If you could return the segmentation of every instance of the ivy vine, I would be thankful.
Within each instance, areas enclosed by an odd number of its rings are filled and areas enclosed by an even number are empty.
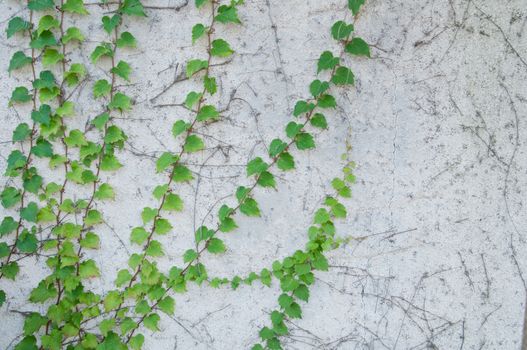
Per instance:
[[[259,271],[251,272],[245,277],[210,277],[200,258],[206,253],[221,254],[227,250],[222,234],[237,230],[237,215],[260,218],[261,210],[254,193],[261,188],[276,188],[278,171],[295,171],[295,151],[313,150],[316,146],[313,129],[326,130],[329,124],[324,112],[338,106],[331,89],[354,84],[355,78],[351,69],[344,64],[344,55],[370,57],[368,43],[354,35],[354,26],[364,0],[347,0],[353,16],[353,24],[342,20],[332,24],[331,37],[343,46],[338,56],[329,50],[322,52],[317,62],[317,78],[308,86],[311,97],[295,102],[293,120],[284,126],[285,136],[273,139],[267,147],[268,153],[251,159],[246,166],[247,183],[239,186],[233,195],[220,206],[215,227],[200,226],[194,233],[194,247],[183,254],[181,263],[164,272],[158,268],[156,258],[164,256],[166,249],[156,237],[169,234],[173,228],[167,215],[181,212],[185,204],[179,193],[181,187],[192,183],[194,176],[186,165],[188,160],[207,147],[196,128],[222,121],[222,112],[213,102],[218,89],[214,67],[228,63],[235,51],[220,33],[242,23],[239,14],[244,0],[232,0],[224,4],[217,0],[195,0],[195,5],[204,16],[202,22],[194,25],[190,34],[191,43],[204,46],[204,55],[186,61],[185,76],[200,87],[195,91],[189,91],[181,105],[188,111],[188,118],[174,121],[171,129],[173,136],[180,144],[178,148],[161,154],[156,161],[156,173],[166,174],[166,181],[155,187],[152,194],[157,202],[156,207],[144,207],[139,213],[143,224],[131,230],[130,241],[138,249],[129,257],[128,266],[118,271],[114,289],[100,294],[89,289],[85,280],[98,278],[101,272],[94,259],[86,258],[86,251],[100,248],[98,225],[104,222],[103,213],[97,209],[99,202],[113,199],[116,193],[111,184],[103,181],[102,172],[113,174],[123,166],[118,156],[128,137],[115,121],[115,116],[129,112],[133,107],[133,99],[118,89],[120,81],[129,82],[133,68],[121,55],[137,45],[134,34],[121,30],[123,21],[147,15],[140,0],[104,1],[98,5],[109,10],[98,21],[107,35],[106,41],[97,43],[89,57],[93,66],[109,67],[105,77],[91,77],[88,67],[72,61],[73,53],[86,43],[87,34],[68,22],[93,19],[83,0],[27,0],[24,13],[11,19],[6,28],[7,39],[23,41],[28,48],[14,53],[9,63],[8,72],[19,77],[29,74],[29,86],[19,86],[12,91],[9,106],[28,112],[27,120],[16,125],[11,139],[16,148],[9,153],[5,175],[10,180],[0,194],[0,202],[8,214],[0,222],[0,282],[6,279],[15,281],[20,269],[19,261],[36,255],[44,256],[49,273],[28,295],[29,302],[43,306],[26,315],[22,335],[14,350],[53,349],[141,349],[145,340],[142,330],[159,331],[160,312],[172,315],[175,311],[175,293],[186,293],[188,283],[206,284],[216,288],[227,284],[234,289],[257,280],[270,288],[273,278],[279,281],[281,292],[277,308],[270,312],[270,324],[259,331],[260,341],[252,349],[282,349],[280,338],[288,334],[287,319],[302,318],[301,304],[308,301],[315,271],[327,271],[328,265],[325,253],[349,241],[349,237],[337,235],[334,221],[346,217],[347,212],[342,200],[351,196],[350,184],[354,183],[353,162],[346,158],[342,176],[330,181],[335,193],[324,198],[323,206],[315,212],[305,247]],[[92,103],[100,103],[100,113],[92,118],[84,130],[70,128],[76,115],[75,90],[92,80]],[[38,166],[44,160],[49,163],[51,181],[46,182]],[[4,290],[0,290],[0,308],[9,297]],[[75,195],[79,190],[87,195],[79,200]]]

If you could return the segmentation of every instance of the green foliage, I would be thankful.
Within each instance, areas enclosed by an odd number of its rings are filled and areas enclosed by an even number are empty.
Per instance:
[[[121,58],[122,52],[138,46],[133,34],[119,27],[130,20],[129,16],[147,16],[140,0],[122,0],[101,18],[103,30],[108,34],[106,42],[97,41],[89,59],[105,71],[93,85],[93,96],[102,108],[85,128],[70,129],[70,120],[75,117],[75,90],[92,69],[70,61],[70,50],[78,50],[77,42],[93,42],[76,27],[64,28],[65,24],[88,12],[84,0],[65,0],[60,7],[52,0],[28,0],[27,11],[45,11],[36,25],[18,17],[11,18],[6,29],[7,37],[28,38],[26,46],[12,55],[7,70],[22,75],[29,67],[39,76],[31,82],[34,92],[22,85],[12,91],[9,105],[32,102],[31,121],[35,126],[23,121],[14,127],[12,140],[22,147],[9,152],[5,174],[11,181],[0,193],[0,204],[14,213],[3,218],[0,224],[0,237],[8,236],[10,244],[0,241],[1,278],[15,279],[21,267],[10,256],[30,256],[41,249],[46,251],[49,274],[29,293],[31,303],[42,303],[47,312],[28,314],[23,326],[24,334],[14,349],[129,349],[141,349],[144,343],[140,329],[155,331],[161,329],[159,311],[171,315],[175,313],[175,301],[170,292],[185,293],[189,283],[201,284],[208,281],[213,288],[229,284],[233,289],[259,281],[269,287],[275,277],[281,290],[277,308],[270,315],[271,324],[258,333],[266,349],[280,349],[280,337],[288,334],[287,320],[302,317],[301,305],[310,299],[309,287],[315,282],[315,271],[325,271],[330,267],[324,253],[342,242],[336,238],[334,220],[347,216],[346,208],[338,199],[351,197],[349,185],[355,180],[350,166],[345,168],[344,176],[331,181],[335,194],[326,197],[321,208],[315,212],[306,247],[260,271],[249,273],[246,277],[210,278],[201,258],[203,254],[222,254],[228,249],[222,236],[237,229],[236,216],[240,213],[253,219],[263,214],[254,192],[262,187],[278,190],[274,167],[287,172],[295,168],[294,152],[315,149],[314,129],[328,129],[328,121],[321,110],[337,107],[337,101],[330,91],[336,86],[354,84],[354,74],[331,51],[323,51],[317,63],[317,74],[321,75],[309,84],[310,98],[299,100],[291,113],[296,118],[285,126],[286,137],[272,139],[265,155],[253,156],[246,166],[247,186],[239,186],[235,194],[237,203],[219,205],[216,227],[201,226],[195,233],[195,246],[183,254],[184,266],[172,268],[165,274],[155,260],[169,252],[163,243],[167,237],[157,237],[174,231],[179,235],[178,219],[171,218],[186,207],[179,189],[194,180],[193,158],[208,155],[213,148],[205,142],[212,138],[201,132],[204,126],[220,121],[220,111],[214,102],[221,82],[214,76],[218,65],[214,57],[227,58],[235,52],[226,40],[215,37],[220,24],[223,31],[241,23],[237,10],[244,0],[232,0],[224,5],[206,0],[195,0],[196,6],[207,10],[210,4],[209,24],[195,24],[191,34],[193,44],[203,38],[205,58],[188,60],[185,70],[186,77],[198,91],[189,91],[182,105],[191,117],[174,121],[171,131],[178,146],[161,154],[155,163],[156,171],[166,180],[151,190],[156,203],[141,212],[142,224],[131,230],[130,237],[135,252],[130,256],[128,267],[118,270],[115,280],[116,289],[101,295],[92,292],[86,280],[100,278],[101,271],[94,260],[86,258],[85,249],[97,249],[104,244],[96,232],[105,221],[100,202],[119,198],[103,171],[115,171],[123,167],[118,153],[124,146],[128,136],[115,123],[117,116],[133,109],[132,98],[119,90],[123,79],[128,82],[132,77],[130,64]],[[354,30],[354,25],[339,21],[331,27],[331,36],[344,46],[344,52],[357,56],[370,56],[369,46],[360,38],[350,38]],[[35,162],[33,158],[43,158],[53,171],[61,174],[63,181],[47,183],[39,173],[42,161]],[[70,197],[72,183],[85,189],[81,197]],[[349,0],[348,4],[354,15],[365,1]],[[43,226],[48,226],[51,233],[46,240],[41,241]],[[93,331],[83,328],[92,319],[97,327]],[[6,301],[6,294],[0,290],[0,307]],[[50,69],[38,72],[37,62]],[[263,345],[257,343],[252,349],[264,349]],[[77,114],[87,113],[77,107]]]
[[[31,24],[22,18],[17,16],[18,17],[13,17],[8,23],[6,30],[7,37],[8,39],[12,37],[15,33],[25,31],[30,29],[31,25]]]
[[[356,37],[351,40],[351,42],[347,44],[345,49],[348,53],[359,56],[365,56],[370,57],[370,52],[368,44],[362,39],[357,37]]]
[[[25,55],[23,51],[17,51],[12,57],[10,61],[8,71],[10,72],[17,69],[21,68],[29,64],[31,64],[32,60],[32,58]]]

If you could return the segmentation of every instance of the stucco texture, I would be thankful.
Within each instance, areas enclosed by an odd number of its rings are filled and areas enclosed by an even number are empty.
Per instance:
[[[527,188],[527,6],[524,0],[497,1],[487,0],[369,0],[354,28],[371,46],[372,58],[345,58],[356,75],[356,86],[332,89],[340,107],[328,113],[329,130],[316,132],[316,150],[295,153],[297,170],[279,175],[277,190],[259,189],[254,193],[262,208],[262,218],[237,217],[240,228],[224,237],[229,250],[221,256],[203,256],[210,275],[233,276],[260,269],[304,246],[313,213],[331,190],[330,181],[342,168],[341,154],[347,152],[357,166],[352,200],[346,201],[349,217],[338,224],[339,234],[363,237],[330,254],[330,272],[317,272],[309,303],[303,305],[303,318],[289,323],[291,334],[283,340],[285,349],[520,349],[527,287],[527,209],[524,204]],[[335,20],[351,17],[344,1],[294,0],[256,0],[239,7],[243,25],[217,29],[217,34],[228,40],[236,52],[229,64],[213,67],[210,73],[218,78],[220,92],[211,100],[224,111],[222,121],[200,129],[208,149],[186,160],[198,180],[177,189],[185,202],[185,211],[170,217],[175,231],[161,238],[168,254],[158,262],[162,270],[181,263],[181,254],[194,245],[193,232],[201,223],[214,224],[219,199],[233,204],[232,194],[239,184],[248,184],[244,166],[253,156],[266,154],[265,145],[282,134],[297,99],[309,97],[308,85],[316,76],[316,60],[324,49],[338,50],[328,31]],[[132,65],[131,83],[119,87],[134,99],[133,111],[116,121],[130,137],[119,157],[125,166],[117,172],[102,175],[116,190],[116,200],[97,204],[106,221],[98,230],[102,239],[101,250],[85,253],[101,266],[102,278],[91,281],[89,286],[100,293],[111,289],[117,272],[138,248],[129,242],[130,229],[139,224],[141,207],[156,204],[150,193],[165,177],[155,172],[155,157],[180,145],[170,134],[173,121],[189,117],[187,111],[173,104],[180,104],[196,82],[187,81],[171,84],[182,74],[187,58],[204,57],[204,44],[191,44],[191,27],[209,13],[177,0],[144,0],[149,17],[125,21],[124,27],[136,36],[139,48],[118,53]],[[177,295],[175,317],[162,316],[160,333],[146,332],[145,349],[248,349],[258,338],[258,330],[265,325],[280,293],[276,280],[270,289],[258,283],[235,290],[191,285],[187,294]],[[22,329],[23,312],[39,309],[26,301],[29,292],[48,273],[42,256],[23,260],[17,282],[0,281],[10,298],[0,310],[0,349],[11,349]],[[89,67],[89,80],[76,93],[77,115],[68,120],[68,128],[81,128],[103,108],[91,98],[91,84],[105,75],[108,67],[91,65],[88,57],[96,42],[106,39],[98,21],[105,9],[90,5],[91,16],[68,19],[89,33],[89,39],[71,57]],[[5,168],[13,127],[29,115],[26,109],[7,106],[13,87],[27,83],[29,70],[9,75],[7,69],[12,53],[27,46],[23,40],[7,40],[4,33],[0,41],[0,168]],[[22,11],[19,1],[5,0],[0,3],[0,26]],[[82,188],[70,187],[69,196],[79,198],[87,194]],[[61,176],[59,171],[44,171],[46,180]],[[9,182],[2,176],[1,186]]]

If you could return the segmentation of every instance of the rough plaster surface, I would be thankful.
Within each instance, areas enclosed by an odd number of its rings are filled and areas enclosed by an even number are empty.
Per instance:
[[[373,60],[349,60],[358,80],[355,88],[335,91],[341,108],[330,114],[330,129],[317,136],[317,150],[297,154],[297,171],[280,176],[278,191],[257,190],[263,213],[262,220],[239,217],[240,229],[226,237],[229,252],[220,257],[204,257],[211,275],[229,276],[263,268],[304,244],[310,219],[329,187],[329,181],[338,171],[346,139],[354,146],[350,156],[357,164],[354,198],[348,204],[350,217],[339,225],[340,233],[368,237],[331,254],[331,272],[318,274],[302,319],[290,325],[292,336],[286,340],[286,349],[520,349],[526,292],[527,256],[526,252],[527,130],[527,9],[525,1],[441,0],[370,1],[356,25],[357,32],[373,45]],[[220,81],[221,92],[214,102],[226,109],[224,121],[202,129],[209,147],[203,154],[188,159],[199,180],[178,190],[187,203],[184,213],[170,217],[176,230],[163,239],[169,255],[159,263],[164,268],[181,263],[181,253],[193,245],[192,231],[203,222],[215,222],[208,212],[217,200],[231,194],[239,183],[246,183],[243,166],[251,156],[265,153],[264,144],[276,137],[289,118],[295,99],[307,96],[307,85],[314,77],[316,57],[328,46],[330,25],[345,14],[344,1],[250,0],[239,11],[245,25],[217,31],[238,51],[230,64],[212,69]],[[177,147],[169,132],[174,119],[190,117],[184,109],[159,105],[180,103],[193,84],[180,82],[158,96],[178,76],[187,58],[203,57],[203,47],[190,45],[190,27],[206,14],[189,5],[178,11],[149,9],[149,18],[125,22],[138,39],[139,49],[119,53],[135,67],[132,84],[121,87],[136,100],[133,112],[117,121],[129,135],[129,142],[120,156],[126,166],[115,174],[104,174],[116,189],[117,200],[97,206],[106,216],[106,226],[100,228],[102,248],[92,255],[102,268],[103,278],[91,286],[98,291],[108,290],[133,248],[128,240],[130,228],[139,224],[140,207],[154,204],[150,191],[165,178],[154,173],[154,156]],[[279,293],[276,282],[270,290],[257,283],[251,287],[244,286],[235,291],[192,286],[189,293],[178,297],[175,318],[163,317],[159,334],[147,334],[146,349],[247,349],[257,338],[257,331],[266,321]],[[12,297],[1,310],[0,349],[8,348],[21,331],[23,319],[17,311],[34,310],[25,297],[47,272],[41,259],[24,260],[17,283],[1,281]],[[2,37],[0,55],[1,141],[9,140],[14,125],[29,114],[25,110],[6,107],[11,88],[26,82],[29,71],[7,75],[8,59],[22,42]],[[104,75],[106,67],[93,67],[86,59],[95,42],[82,46],[82,58],[90,69],[91,81],[73,97],[81,104],[69,127],[81,127],[103,108],[90,100],[90,83]],[[89,32],[92,41],[105,39],[97,21],[103,11],[91,6],[92,17],[78,19],[76,24]],[[9,18],[21,11],[18,1],[8,0],[0,3],[0,22],[4,28]],[[176,0],[143,1],[149,5],[176,6]],[[0,167],[13,146],[2,142]],[[70,188],[69,194],[78,198],[86,194],[82,188]]]

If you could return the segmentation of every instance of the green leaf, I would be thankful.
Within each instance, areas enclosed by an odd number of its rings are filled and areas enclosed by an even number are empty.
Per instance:
[[[8,176],[17,176],[18,174],[18,170],[19,170],[23,169],[27,162],[27,158],[21,151],[17,150],[13,150],[8,157],[7,162],[8,167],[7,165],[6,173],[4,173]]]
[[[312,126],[323,129],[326,129],[328,125],[326,119],[324,115],[320,113],[316,113],[311,119],[310,122]]]
[[[315,145],[314,140],[312,135],[308,133],[301,133],[297,135],[295,142],[296,145],[299,150],[303,150],[315,148]]]
[[[19,266],[17,262],[10,262],[12,263],[2,265],[0,268],[0,272],[7,278],[13,280],[14,280],[19,271]]]
[[[173,315],[174,314],[175,306],[175,302],[173,298],[169,296],[167,296],[159,301],[158,305],[159,309],[169,315]]]
[[[172,153],[168,152],[164,152],[158,159],[156,162],[156,169],[158,173],[165,171],[166,169],[177,161],[177,159]]]
[[[268,171],[264,171],[259,175],[257,183],[261,186],[264,187],[276,187],[276,182],[273,175],[269,172]]]
[[[202,226],[198,228],[195,233],[195,239],[197,243],[208,240],[210,238],[214,235],[214,231],[210,229],[209,230],[206,226]]]
[[[51,108],[49,105],[43,104],[45,105],[41,105],[39,110],[37,111],[33,111],[31,112],[31,116],[32,120],[38,123],[45,125],[49,125],[51,118]]]
[[[193,179],[193,176],[191,172],[186,166],[182,165],[177,165],[174,169],[173,176],[173,180],[176,182],[184,182],[189,181]]]
[[[144,337],[142,334],[138,334],[129,339],[131,340],[129,342],[130,347],[134,350],[139,350],[141,349],[144,342]]]
[[[39,283],[37,287],[32,290],[30,294],[29,300],[34,303],[43,303],[47,301],[48,299],[55,298],[57,294],[57,291],[53,285],[51,284],[48,285],[45,280],[44,280]]]
[[[127,137],[121,129],[115,125],[112,125],[107,128],[106,133],[104,137],[104,141],[108,144],[113,144],[120,143],[126,140]]]
[[[139,245],[144,243],[150,234],[142,227],[136,227],[132,229],[130,241]]]
[[[58,44],[57,40],[56,39],[51,31],[47,30],[48,31],[44,31],[39,35],[36,38],[34,37],[30,44],[30,47],[36,49],[41,49],[47,46],[57,46]]]
[[[46,48],[43,53],[42,58],[42,62],[43,66],[47,67],[48,66],[52,66],[56,64],[64,59],[64,56],[55,49]]]
[[[106,154],[105,154],[102,159],[100,167],[101,170],[106,171],[113,171],[117,170],[122,167],[122,165],[114,155]]]
[[[235,6],[231,6],[223,5],[218,8],[218,13],[215,18],[218,22],[225,24],[227,23],[231,23],[240,24],[241,22],[238,17],[237,10]]]
[[[319,254],[313,261],[313,267],[318,270],[325,271],[327,271],[329,267],[329,265],[327,259],[321,254]]]
[[[110,199],[114,199],[115,195],[115,193],[111,185],[110,185],[106,183],[102,183],[98,188],[94,194],[94,198],[100,200]]]
[[[40,72],[39,78],[33,82],[33,87],[40,90],[47,89],[52,89],[56,87],[57,87],[57,85],[55,81],[55,77],[51,71],[47,70]]]
[[[192,43],[194,44],[196,40],[198,40],[206,31],[206,27],[202,24],[199,23],[199,24],[194,25],[192,29]]]
[[[35,253],[38,247],[38,241],[35,235],[36,234],[31,233],[27,230],[24,230],[20,235],[16,242],[16,246],[20,252],[27,253]]]
[[[211,238],[207,245],[207,249],[210,253],[217,254],[225,252],[226,249],[224,244],[222,240],[217,238]]]
[[[259,336],[263,339],[261,340],[266,340],[274,338],[275,335],[273,331],[267,327],[263,327],[259,333]]]
[[[128,81],[129,81],[129,75],[131,71],[131,68],[129,64],[121,60],[117,65],[110,70],[113,73]]]
[[[14,350],[38,350],[36,338],[35,337],[31,335],[32,336],[27,336],[22,339],[14,348]]]
[[[315,105],[313,103],[309,103],[306,101],[298,101],[295,105],[293,113],[294,116],[296,117],[304,113],[306,113],[314,109]]]
[[[31,202],[25,207],[21,209],[20,214],[21,218],[29,222],[36,222],[37,218],[38,208],[37,204],[35,202]]]
[[[29,0],[28,3],[28,7],[30,10],[39,11],[47,10],[49,9],[53,9],[55,5],[53,0]]]
[[[75,27],[71,27],[66,30],[66,31],[62,39],[63,44],[66,44],[72,41],[76,41],[80,42],[84,41],[85,38],[79,28]]]
[[[120,24],[121,20],[121,16],[117,14],[116,14],[111,17],[111,18],[108,16],[104,16],[102,19],[103,27],[105,31],[109,34]]]
[[[100,115],[99,115],[92,120],[91,123],[93,125],[98,129],[102,131],[102,128],[103,130],[105,124],[107,123],[110,118],[109,114],[106,112]]]
[[[317,73],[318,73],[324,70],[332,69],[338,65],[340,61],[338,57],[334,57],[332,53],[330,51],[326,51],[321,54],[321,55],[318,61],[318,66]]]
[[[121,12],[128,15],[137,16],[141,16],[146,17],[143,6],[139,0],[124,0],[124,1],[120,9]]]
[[[29,93],[28,89],[25,87],[16,87],[13,91],[10,100],[10,104],[15,103],[23,103],[27,102],[31,100],[31,96]]]
[[[27,336],[39,331],[41,327],[45,325],[48,321],[47,318],[35,312],[32,312],[25,318],[23,327],[24,333]]]
[[[103,43],[105,44],[99,45],[94,49],[94,50],[90,56],[91,61],[95,64],[101,58],[105,56],[110,57],[114,56],[113,55],[113,51],[111,47],[108,43]]]
[[[294,122],[291,122],[287,124],[285,131],[286,131],[286,135],[290,138],[295,138],[297,134],[301,131],[303,126]]]
[[[80,240],[80,246],[87,249],[96,249],[99,247],[100,241],[99,236],[92,232],[88,232],[83,239]]]
[[[152,314],[151,314],[144,319],[144,323],[145,327],[152,331],[157,331],[159,330],[158,325],[158,323],[160,319],[159,315],[155,313],[154,313]]]
[[[165,202],[162,208],[163,210],[172,211],[182,211],[183,209],[183,200],[177,195],[172,193],[168,193],[165,198]]]
[[[324,208],[319,208],[315,214],[314,219],[314,223],[317,224],[323,224],[329,221],[330,220],[330,216],[326,209]]]
[[[121,269],[118,273],[117,277],[115,282],[116,286],[120,287],[131,280],[132,276],[128,269]]]
[[[59,28],[60,24],[60,22],[54,17],[50,15],[44,15],[39,21],[39,23],[37,29],[37,35],[39,35],[43,32],[47,30],[51,30],[55,28]]]
[[[197,8],[198,8],[204,5],[208,0],[195,0],[195,4]]]
[[[336,103],[335,98],[331,95],[326,94],[321,96],[320,96],[318,100],[318,106],[321,108],[334,108],[336,107]]]
[[[126,111],[131,109],[131,98],[122,93],[118,92],[114,95],[114,96],[111,102],[108,106],[111,109],[117,109],[121,111],[121,112]]]
[[[8,69],[8,72],[24,67],[24,66],[32,63],[32,58],[25,55],[23,51],[18,51],[16,52],[15,52],[10,61]]]
[[[0,195],[0,202],[4,208],[9,208],[13,206],[18,203],[21,199],[21,194],[19,190],[13,187],[6,187],[2,192]]]
[[[13,142],[26,140],[30,135],[31,134],[31,130],[28,125],[27,123],[22,123],[18,125],[17,126],[13,132],[12,140]]]
[[[263,161],[261,157],[257,157],[248,163],[246,168],[247,176],[252,176],[250,175],[258,174],[268,169],[268,164]]]
[[[200,93],[192,91],[193,92],[188,93],[188,94],[185,100],[184,104],[188,109],[192,109],[193,106],[200,100],[203,95]]]
[[[104,304],[104,308],[106,312],[116,309],[122,302],[123,301],[119,291],[109,291],[108,293],[104,299],[103,304]]]
[[[260,215],[260,211],[257,202],[252,198],[246,198],[242,204],[240,206],[240,211],[244,214],[248,216],[259,217]]]
[[[175,137],[179,136],[180,134],[186,131],[190,128],[190,124],[182,120],[177,120],[173,125],[172,129],[172,133],[174,136]]]
[[[36,145],[32,147],[31,152],[36,156],[40,158],[45,157],[50,157],[53,155],[52,146],[50,142],[44,139],[38,139]]]
[[[323,82],[317,79],[318,80],[314,80],[310,85],[310,91],[313,96],[316,97],[325,92],[329,87],[329,83],[327,82]]]
[[[228,57],[229,56],[234,52],[226,41],[222,39],[217,39],[213,41],[212,40],[212,44],[211,51],[210,52],[212,56],[224,57]]]
[[[370,57],[370,50],[368,45],[363,39],[356,37],[351,40],[351,42],[346,45],[345,50],[348,53],[359,56],[365,56]]]
[[[280,156],[277,162],[277,164],[278,168],[284,171],[294,169],[295,165],[294,159],[290,153],[286,152],[285,152],[280,155]]]
[[[184,145],[184,151],[188,153],[191,153],[200,151],[204,149],[205,145],[202,139],[196,135],[189,135],[186,140],[185,144]]]
[[[300,306],[296,303],[292,303],[289,307],[285,308],[285,312],[289,317],[294,318],[301,318],[302,315]]]
[[[186,74],[188,78],[189,78],[199,71],[208,67],[208,61],[196,59],[188,61],[186,68]]]
[[[11,233],[12,232],[17,228],[18,224],[13,218],[8,216],[9,217],[4,217],[0,225],[0,237],[4,236]]]
[[[18,17],[13,17],[8,23],[8,25],[6,29],[7,37],[8,39],[18,32],[23,31],[29,30],[31,26],[31,24],[20,17],[16,16]]]
[[[152,221],[157,215],[157,210],[153,208],[145,207],[142,212],[141,216],[144,223],[146,223]]]
[[[94,260],[90,259],[81,263],[79,266],[79,276],[83,279],[89,278],[96,277],[100,276],[100,272],[97,266],[96,265]]]
[[[168,220],[163,218],[158,218],[155,222],[155,233],[162,235],[166,234],[171,231],[173,227],[172,226]]]
[[[111,90],[111,85],[107,80],[103,79],[97,81],[94,85],[93,90],[93,94],[95,98],[101,97],[109,94]]]
[[[160,257],[164,255],[164,254],[161,243],[155,240],[152,240],[145,251],[145,254],[148,256],[156,257]]]
[[[200,110],[196,117],[197,121],[206,121],[210,119],[214,119],[218,118],[220,114],[219,113],[214,106],[210,105],[204,105]]]
[[[281,153],[286,149],[287,145],[288,144],[279,139],[274,139],[271,143],[269,147],[269,156],[273,158],[280,154]]]
[[[290,306],[293,302],[293,298],[290,296],[286,294],[281,294],[278,299],[278,302],[281,307],[285,309],[286,308]]]
[[[84,221],[84,223],[86,226],[90,226],[98,224],[102,222],[103,221],[102,216],[100,212],[94,209],[88,211],[86,217]]]
[[[217,86],[216,79],[213,77],[205,76],[204,79],[204,86],[207,92],[208,92],[212,95],[214,95],[217,91]]]
[[[133,48],[136,47],[136,40],[134,36],[129,32],[123,32],[120,37],[121,38],[117,39],[116,44],[118,48],[129,47]]]
[[[184,254],[183,257],[184,263],[186,263],[190,262],[194,260],[198,257],[198,255],[196,251],[192,249],[188,249]]]
[[[222,232],[229,232],[237,228],[238,227],[236,223],[233,219],[229,217],[224,217],[226,218],[220,219],[220,221],[219,230]]]
[[[62,10],[66,12],[74,13],[84,15],[89,13],[86,9],[83,3],[83,0],[67,0],[62,7]]]
[[[102,335],[106,337],[109,333],[111,330],[115,328],[115,320],[113,319],[105,319],[107,320],[102,320],[99,325],[99,329],[101,330]],[[109,350],[112,348],[107,347],[106,344],[103,346],[101,345],[99,349],[96,350]],[[114,333],[110,333],[111,336]]]
[[[338,21],[332,25],[331,31],[332,37],[336,40],[342,40],[347,39],[352,32],[353,32],[354,28],[352,24],[347,24],[343,21]]]
[[[357,15],[359,11],[361,6],[365,3],[365,0],[348,0],[348,8],[352,11],[353,15]]]
[[[75,63],[77,64],[72,64],[69,71],[65,72],[64,78],[68,85],[68,86],[72,86],[78,84],[82,78],[86,76],[86,68],[83,64]]]

